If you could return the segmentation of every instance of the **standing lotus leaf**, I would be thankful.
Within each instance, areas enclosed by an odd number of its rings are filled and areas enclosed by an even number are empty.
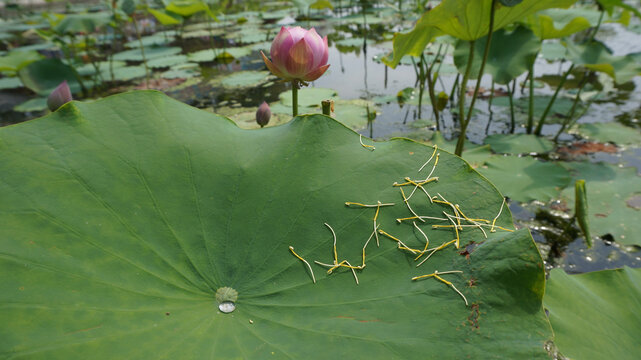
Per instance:
[[[499,1],[503,6],[512,7],[513,7],[521,3],[524,0],[499,0]]]

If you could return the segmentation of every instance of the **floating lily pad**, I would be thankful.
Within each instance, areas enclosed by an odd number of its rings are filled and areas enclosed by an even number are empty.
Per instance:
[[[484,143],[489,144],[494,152],[504,154],[517,154],[536,153],[540,154],[552,151],[555,147],[554,143],[547,139],[538,136],[527,134],[494,134],[485,138]]]
[[[483,233],[474,227],[461,231],[463,246],[472,240],[478,244],[463,256],[451,246],[439,251],[421,268],[390,239],[380,238],[380,248],[372,241],[367,248],[367,267],[357,272],[360,286],[347,268],[328,273],[313,260],[332,262],[332,235],[325,223],[335,229],[338,258],[360,263],[363,245],[372,229],[373,209],[347,208],[344,201],[395,202],[379,212],[378,225],[413,246],[423,246],[424,239],[411,224],[397,224],[396,218],[409,214],[392,182],[414,175],[433,149],[404,139],[377,143],[375,152],[361,147],[358,135],[332,119],[319,115],[299,117],[285,125],[258,130],[241,130],[228,120],[185,105],[156,92],[131,92],[86,104],[73,102],[40,120],[0,128],[0,199],[0,273],[12,275],[0,277],[0,303],[13,305],[0,307],[2,352],[11,356],[35,354],[44,358],[72,358],[81,353],[100,359],[129,358],[288,358],[347,357],[392,359],[493,357],[549,359],[543,344],[553,336],[543,311],[544,273],[542,260],[527,229]],[[458,205],[471,217],[493,219],[504,201],[494,187],[457,157],[442,151],[436,173],[440,180],[429,187]],[[424,214],[440,214],[451,209],[414,196],[414,209]],[[420,226],[428,233],[432,245],[452,240],[452,229],[432,229],[429,223]],[[410,278],[437,270],[467,298],[469,307],[454,289],[432,277],[413,282]],[[215,294],[237,294],[232,313],[221,313]],[[314,267],[317,283],[313,283],[308,267],[288,250],[290,246]],[[505,208],[496,224],[512,229],[510,212]],[[463,273],[443,274],[450,269]]]
[[[562,122],[570,111],[573,105],[573,99],[558,97],[555,101],[546,120],[546,123],[558,123]],[[534,95],[534,106],[533,113],[536,120],[541,117],[551,98],[551,96],[546,96]],[[529,106],[529,100],[526,96],[521,98],[514,99],[515,112],[519,115],[527,114]],[[509,98],[505,96],[493,98],[492,106],[509,107]],[[579,104],[575,112],[580,113],[585,109],[584,106]],[[520,121],[524,119],[522,116],[516,116],[515,118]]]
[[[147,65],[152,68],[161,68],[174,66],[180,64],[185,64],[188,60],[187,56],[183,55],[171,55],[173,56],[162,57],[153,59],[148,61]]]
[[[0,79],[0,90],[9,89],[13,89],[23,87],[23,85],[19,77],[4,77]]]
[[[184,63],[186,64],[181,64],[173,66],[167,71],[162,73],[161,77],[165,79],[190,78],[196,77],[201,75],[200,66],[196,63]]]
[[[141,40],[136,39],[128,42],[124,44],[125,47],[130,48],[140,48],[140,43],[142,40],[142,43],[145,48],[149,48],[153,46],[159,46],[168,44],[174,41],[176,37],[162,34],[153,34],[155,35],[141,37]]]
[[[586,123],[578,125],[578,130],[579,134],[586,138],[595,140],[601,142],[611,142],[619,145],[640,144],[641,142],[641,133],[637,130],[615,122],[609,122],[607,123]]]
[[[47,97],[37,97],[39,98],[34,98],[15,106],[12,110],[19,112],[37,112],[46,110],[48,108],[47,103]]]
[[[113,61],[111,65],[109,61],[101,61],[97,62],[98,68],[101,73],[106,74],[110,78],[110,65],[114,69],[126,66],[126,62],[122,61]],[[82,76],[88,76],[96,74],[96,69],[93,64],[89,63],[88,64],[84,64],[75,68],[78,74]]]
[[[298,103],[300,107],[320,107],[321,101],[330,99],[335,100],[337,99],[337,94],[335,90],[324,88],[306,87],[308,88],[303,88],[298,91]],[[292,92],[291,90],[283,92],[279,96],[280,100],[283,105],[289,107],[291,112],[292,100]]]
[[[197,62],[208,62],[216,60],[214,59],[234,58],[238,58],[249,55],[253,50],[249,47],[239,47],[235,48],[231,48],[208,49],[199,51],[192,53],[187,54],[190,61]]]
[[[145,57],[148,61],[153,59],[165,57],[178,54],[183,50],[179,47],[145,47]],[[113,58],[114,60],[129,61],[143,61],[143,57],[139,48],[128,50],[118,53],[114,54]]]
[[[220,85],[230,88],[247,87],[256,87],[265,82],[269,79],[270,75],[269,71],[241,71],[239,72],[234,72],[230,74],[223,76],[217,78],[209,83],[215,86]]]
[[[119,67],[114,69],[114,80],[119,81],[127,81],[139,78],[146,77],[145,67],[141,65],[136,66],[131,66]],[[110,74],[109,69],[105,69],[101,71],[103,71],[103,75],[106,79],[110,79]]]
[[[602,236],[610,233],[618,243],[641,245],[641,223],[639,219],[641,213],[639,209],[628,205],[627,201],[641,194],[641,179],[634,168],[620,168],[614,165],[600,163],[596,164],[584,162],[572,162],[562,164],[569,169],[574,179],[582,179],[586,180],[587,197],[589,208],[588,216],[592,235]],[[569,208],[573,209],[575,195],[573,187],[563,190],[561,196]]]
[[[549,318],[555,333],[555,345],[564,356],[573,359],[595,360],[608,359],[635,360],[638,356],[638,335],[641,331],[641,269],[626,268],[600,271],[576,275],[568,275],[561,269],[553,269],[547,282],[544,304],[549,313]]]
[[[215,110],[217,114],[225,116],[234,121],[240,128],[247,129],[258,129],[260,127],[256,121],[256,112],[258,107],[220,107]],[[291,120],[292,119],[291,114],[281,113],[272,113],[269,123],[266,125],[267,127],[281,125]]]
[[[570,184],[570,175],[568,171],[558,164],[550,162],[543,162],[528,156],[524,157],[510,156],[493,156],[487,160],[483,166],[477,169],[480,172],[493,182],[502,193],[510,198],[520,202],[528,202],[534,200],[545,202],[558,197],[561,190]]]

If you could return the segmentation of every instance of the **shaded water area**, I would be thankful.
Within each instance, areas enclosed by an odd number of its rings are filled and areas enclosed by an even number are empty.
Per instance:
[[[435,133],[435,123],[429,99],[425,93],[419,108],[417,70],[410,60],[404,61],[394,70],[379,61],[391,51],[393,32],[410,28],[418,15],[389,7],[377,6],[366,9],[356,6],[301,13],[288,7],[276,5],[267,12],[245,11],[218,17],[221,21],[213,24],[195,18],[182,28],[160,25],[152,16],[138,18],[145,40],[165,48],[180,48],[176,51],[150,60],[157,62],[149,87],[163,91],[179,101],[232,118],[242,127],[255,128],[253,113],[262,101],[268,101],[274,113],[271,125],[283,123],[291,118],[286,95],[291,86],[267,74],[260,51],[268,52],[271,40],[281,26],[313,26],[322,36],[327,35],[330,43],[329,70],[325,75],[309,85],[309,89],[326,89],[311,93],[309,102],[304,99],[302,112],[320,112],[319,101],[327,97],[335,100],[337,120],[350,118],[349,126],[363,135],[379,140],[395,137],[405,137],[429,143]],[[567,272],[576,273],[624,266],[641,267],[641,251],[639,247],[622,245],[605,229],[593,228],[594,246],[588,250],[578,228],[569,222],[571,211],[563,200],[518,202],[512,199],[509,204],[518,227],[529,227],[548,267],[563,267]],[[627,126],[630,132],[641,131],[641,76],[619,86],[606,76],[596,75],[589,78],[589,92],[600,93],[585,109],[578,123],[618,123]],[[633,166],[641,175],[641,150],[638,145],[615,146],[606,142],[600,147],[574,132],[562,135],[557,149],[535,156],[546,163],[576,160],[601,161],[621,166]],[[469,149],[482,144],[487,135],[509,133],[510,115],[505,86],[496,85],[490,97],[491,80],[486,76],[481,83],[482,92],[468,131]],[[604,23],[597,38],[607,44],[616,56],[641,51],[641,23],[634,17],[628,28],[616,23]],[[2,126],[45,115],[43,106],[16,110],[13,106],[38,98],[25,88],[0,90],[0,114]],[[547,99],[570,65],[543,50],[535,62],[536,98]],[[127,56],[122,67],[136,74],[130,78],[123,75],[120,80],[103,82],[88,93],[87,100],[129,90],[147,88],[141,61]],[[436,91],[450,94],[457,79],[457,71],[453,61],[454,40],[446,39],[428,48],[428,54],[434,54],[439,47],[447,54],[440,65]],[[129,23],[123,32],[128,38],[111,41],[118,34],[107,30],[97,36],[99,49],[94,55],[137,49],[134,30]],[[448,106],[442,114],[441,130],[445,140],[455,139],[459,132],[455,106]],[[31,34],[23,44],[16,39],[4,40],[3,50],[38,44],[41,40]],[[526,73],[516,80],[515,103],[527,99]],[[559,129],[561,116],[543,128],[543,134],[553,136]],[[39,49],[44,55],[62,57],[62,51],[54,46]],[[560,101],[564,107],[557,115],[567,112],[573,96],[569,91]],[[564,86],[568,91],[579,86],[579,74],[575,73]],[[516,133],[525,133],[523,111],[518,114]],[[483,167],[482,162],[471,162],[464,152],[463,157],[475,167]],[[38,17],[25,12],[24,18],[36,21]],[[639,212],[641,206],[633,202],[629,206]],[[161,59],[173,57],[174,61],[163,64]],[[99,3],[92,10],[105,10]],[[218,56],[226,51],[232,56]],[[5,16],[14,10],[5,10]]]

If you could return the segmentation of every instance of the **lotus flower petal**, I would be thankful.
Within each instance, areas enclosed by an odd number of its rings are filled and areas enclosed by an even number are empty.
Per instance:
[[[312,50],[308,43],[303,39],[301,39],[290,49],[288,58],[286,60],[285,65],[287,74],[294,78],[299,79],[307,73],[313,70],[314,60]]]
[[[327,64],[323,66],[314,70],[305,75],[302,79],[303,80],[307,82],[313,81],[317,79],[324,74],[329,67],[331,65]]]
[[[260,52],[266,65],[271,72],[276,76],[287,80],[291,80],[286,78],[285,74],[282,73],[277,66],[270,61],[264,54],[262,51]]]

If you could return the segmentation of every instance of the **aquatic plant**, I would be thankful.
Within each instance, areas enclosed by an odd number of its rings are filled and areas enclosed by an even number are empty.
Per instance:
[[[321,38],[314,28],[307,30],[299,26],[290,28],[282,27],[279,33],[275,38],[272,43],[270,51],[271,62],[261,50],[261,54],[266,65],[273,74],[292,83],[293,99],[293,116],[298,115],[298,107],[297,90],[307,85],[307,82],[314,81],[324,74],[329,67],[327,63],[329,55],[327,37]]]

